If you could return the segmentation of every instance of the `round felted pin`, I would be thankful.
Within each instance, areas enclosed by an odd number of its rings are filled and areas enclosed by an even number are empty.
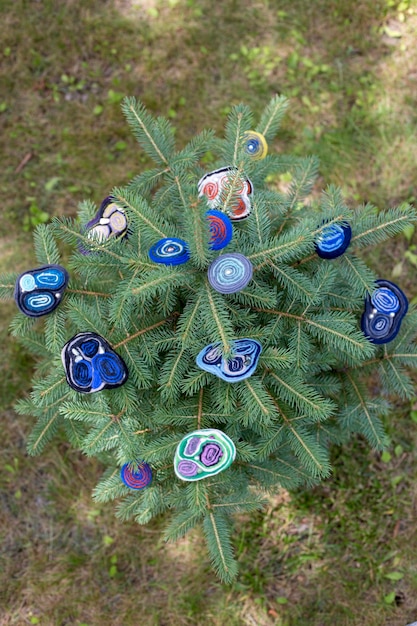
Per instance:
[[[342,255],[346,250],[350,244],[352,233],[350,225],[346,222],[336,223],[324,227],[319,237],[315,243],[316,251],[319,257],[326,259],[333,259]]]
[[[127,463],[122,466],[120,474],[121,480],[129,489],[140,490],[144,489],[150,485],[152,481],[152,470],[149,464],[143,461],[141,461],[134,463]]]
[[[17,278],[14,294],[15,301],[19,309],[26,315],[30,317],[37,317],[48,314],[55,310],[60,303],[64,292],[68,284],[69,278],[68,273],[65,268],[59,265],[49,265],[26,271]]]
[[[149,253],[149,257],[153,262],[168,265],[176,265],[186,263],[190,258],[187,243],[181,239],[175,238],[165,238],[160,240],[150,248]]]
[[[61,356],[68,384],[76,391],[82,393],[91,393],[106,389],[116,388],[124,384],[128,377],[128,370],[122,358],[115,352],[104,338],[94,332],[84,332],[76,335],[66,343],[62,351]]]
[[[228,294],[235,293],[243,289],[251,280],[253,272],[253,268],[251,262],[243,255],[239,253],[230,253],[219,256],[212,262],[208,269],[208,279],[212,287],[217,291],[224,294]]]
[[[255,131],[246,131],[243,136],[244,142],[244,146],[245,152],[251,156],[255,160],[260,160],[266,157],[268,150],[268,146],[264,136],[260,133]]]
[[[236,449],[232,440],[220,430],[214,429],[202,429],[191,432],[182,439],[176,450],[174,460],[174,469],[177,477],[185,481],[194,481],[213,476],[228,468],[234,460],[236,456]]]
[[[262,348],[261,344],[255,340],[247,338],[236,340],[232,344],[232,356],[227,359],[223,357],[219,344],[210,344],[203,348],[197,356],[196,361],[197,365],[202,369],[217,376],[227,382],[238,382],[251,376],[256,369]]]
[[[371,295],[367,294],[365,301],[365,309],[361,319],[361,328],[365,335],[372,343],[379,344],[384,344],[393,340],[399,332],[402,321],[408,310],[408,301],[405,295],[397,285],[387,280],[380,279],[376,281],[377,288]]]
[[[209,223],[211,237],[210,242],[210,248],[213,250],[220,250],[227,246],[230,242],[233,235],[233,227],[231,221],[225,213],[215,210],[211,210],[206,213]]]

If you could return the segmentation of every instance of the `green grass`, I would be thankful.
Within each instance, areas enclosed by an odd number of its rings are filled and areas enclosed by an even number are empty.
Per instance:
[[[132,138],[118,106],[123,95],[136,95],[154,112],[172,118],[180,146],[205,127],[222,128],[231,104],[243,101],[259,112],[274,92],[283,93],[291,98],[291,109],[272,151],[319,154],[321,161],[320,187],[330,182],[341,184],[349,202],[370,202],[386,207],[414,198],[416,185],[415,88],[417,5],[416,1],[269,0],[213,3],[207,0],[129,1],[76,0],[32,2],[4,0],[0,8],[2,31],[0,74],[0,134],[2,208],[0,270],[25,269],[34,262],[30,233],[31,223],[43,220],[42,213],[74,215],[79,200],[88,197],[99,204],[114,185],[121,185],[148,164]],[[198,533],[175,545],[162,543],[158,524],[145,527],[116,521],[111,506],[101,507],[91,501],[91,492],[101,472],[98,462],[81,456],[59,440],[40,457],[29,458],[24,451],[32,420],[17,416],[11,408],[15,398],[29,391],[32,362],[6,334],[14,306],[2,302],[0,403],[2,443],[0,533],[0,624],[87,625],[162,625],[311,626],[402,626],[417,619],[415,500],[417,424],[410,420],[410,407],[400,406],[386,423],[392,440],[391,457],[375,455],[360,439],[333,453],[335,470],[331,479],[309,493],[278,493],[264,513],[237,519],[235,541],[241,573],[235,585],[225,588],[214,578]],[[369,253],[368,258],[389,279],[396,264],[403,262],[397,279],[410,297],[417,295],[415,269],[405,255],[414,242],[401,238],[382,249]]]

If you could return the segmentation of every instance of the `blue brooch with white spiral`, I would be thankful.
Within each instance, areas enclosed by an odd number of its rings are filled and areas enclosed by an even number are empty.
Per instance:
[[[55,310],[62,300],[62,296],[67,286],[69,279],[68,273],[62,266],[56,265],[48,265],[35,269],[26,271],[18,277],[15,287],[14,296],[15,301],[21,312],[30,317],[39,317],[50,313]]]
[[[197,365],[202,369],[217,376],[223,380],[230,382],[238,382],[251,376],[256,369],[262,348],[261,344],[255,340],[246,338],[234,341],[232,345],[232,356],[227,359],[224,358],[219,344],[211,344],[202,349],[197,356],[196,361]]]
[[[223,294],[228,294],[235,293],[245,288],[251,280],[253,272],[253,266],[247,257],[239,253],[228,253],[219,256],[212,262],[208,269],[208,279],[211,286],[217,291]]]
[[[397,285],[387,280],[380,279],[376,281],[377,288],[371,295],[367,294],[365,301],[365,309],[361,319],[361,328],[365,335],[372,343],[379,344],[384,344],[393,340],[398,333],[403,319],[407,312],[408,308],[408,301],[405,295]]]
[[[350,244],[352,233],[350,225],[346,222],[339,223],[336,223],[325,226],[315,243],[316,251],[319,257],[326,259],[333,259],[342,255],[346,250]]]
[[[187,243],[181,239],[175,238],[163,238],[153,245],[149,251],[149,257],[153,262],[168,265],[177,265],[185,263],[190,259]]]

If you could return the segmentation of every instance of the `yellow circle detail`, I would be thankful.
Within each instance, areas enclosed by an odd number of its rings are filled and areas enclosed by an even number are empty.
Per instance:
[[[252,158],[256,160],[260,160],[266,157],[268,150],[268,145],[265,138],[262,134],[255,131],[248,131],[244,133],[244,146],[245,150]]]

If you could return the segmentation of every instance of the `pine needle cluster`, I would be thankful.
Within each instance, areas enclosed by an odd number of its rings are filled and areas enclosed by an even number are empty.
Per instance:
[[[287,106],[285,97],[273,97],[256,124],[248,107],[240,105],[231,110],[222,139],[205,130],[180,151],[176,148],[173,130],[167,119],[153,117],[135,98],[124,99],[123,112],[139,144],[156,166],[138,175],[126,187],[116,187],[108,194],[127,216],[128,236],[99,241],[89,238],[83,226],[93,218],[98,208],[91,202],[82,202],[76,219],[56,218],[51,224],[38,226],[33,237],[38,264],[65,264],[71,278],[62,302],[54,312],[37,320],[18,313],[10,326],[13,335],[37,360],[32,393],[17,403],[18,412],[36,417],[36,424],[28,440],[28,453],[38,455],[59,431],[85,455],[99,457],[106,469],[92,496],[99,502],[117,500],[117,517],[145,524],[155,517],[169,511],[166,539],[174,542],[195,526],[202,525],[214,568],[223,581],[230,582],[238,574],[232,546],[233,514],[262,508],[266,493],[316,483],[330,474],[329,446],[346,442],[353,432],[365,436],[373,448],[382,449],[388,441],[380,418],[390,412],[389,395],[412,398],[413,386],[407,370],[417,362],[417,352],[413,341],[417,331],[417,312],[409,310],[394,341],[380,346],[371,343],[359,327],[365,296],[374,290],[377,277],[361,258],[360,250],[392,238],[417,219],[409,204],[381,212],[370,205],[348,208],[339,189],[331,185],[319,196],[311,194],[319,166],[315,157],[299,158],[270,153],[262,160],[253,159],[243,148],[244,132],[255,129],[272,145]],[[244,254],[253,266],[253,278],[245,288],[234,294],[217,293],[207,281],[207,269],[220,252],[211,249],[206,197],[198,195],[197,183],[207,172],[203,157],[208,153],[218,155],[210,169],[229,167],[252,182],[251,214],[247,219],[233,222],[233,237],[225,251]],[[67,383],[61,358],[62,347],[74,334],[89,331],[104,337],[125,362],[130,376],[123,386],[90,394],[78,394]],[[182,481],[174,474],[173,459],[177,446],[186,433],[210,427],[224,432],[236,444],[236,459],[228,469],[212,477],[193,482]],[[263,345],[256,372],[244,380],[232,384],[196,366],[196,355],[208,344],[217,344],[227,358],[235,340],[249,337]],[[353,232],[349,249],[334,261],[318,257],[315,245],[325,226],[348,222]],[[178,266],[153,263],[148,252],[157,241],[168,236],[187,241],[190,260]],[[153,482],[144,490],[131,490],[120,480],[120,467],[144,459],[153,469]],[[386,393],[381,397],[371,397],[365,382],[376,372]],[[1,277],[0,296],[12,298],[17,273]],[[288,171],[292,182],[285,191],[267,182]],[[227,213],[236,194],[233,183],[219,210]],[[72,249],[69,261],[62,263],[60,250]]]

